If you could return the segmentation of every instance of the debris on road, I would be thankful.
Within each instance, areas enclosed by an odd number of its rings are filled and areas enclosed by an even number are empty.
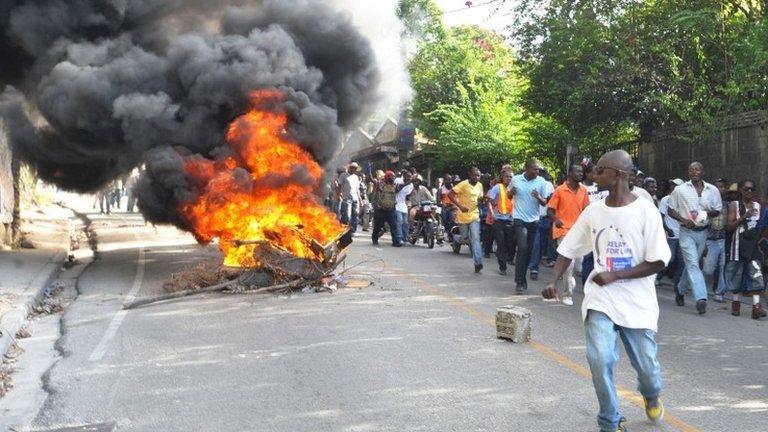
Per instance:
[[[497,337],[510,340],[516,343],[525,343],[531,340],[531,311],[522,307],[512,305],[508,305],[497,308],[496,321]]]

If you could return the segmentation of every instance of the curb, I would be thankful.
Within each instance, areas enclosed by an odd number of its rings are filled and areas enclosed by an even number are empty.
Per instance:
[[[62,272],[62,265],[67,256],[67,251],[63,250],[58,252],[51,258],[50,262],[43,267],[24,291],[22,303],[4,314],[0,320],[0,362],[9,351],[15,340],[15,336],[20,329],[27,323],[29,314],[33,311],[34,306],[43,300],[46,291]]]

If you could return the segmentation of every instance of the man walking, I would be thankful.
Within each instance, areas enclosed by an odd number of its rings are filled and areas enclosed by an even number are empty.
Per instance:
[[[678,221],[669,216],[669,198],[674,189],[684,183],[682,179],[677,178],[669,181],[670,195],[665,196],[660,200],[659,207],[659,211],[662,216],[662,220],[667,237],[667,242],[671,251],[671,257],[667,267],[667,273],[672,278],[676,293],[678,291],[678,286],[681,280],[683,271],[685,266],[682,260],[682,256],[679,247],[679,239],[680,225]]]
[[[684,295],[691,287],[696,300],[696,307],[699,314],[706,314],[707,302],[707,292],[705,278],[700,266],[700,262],[705,248],[708,234],[709,219],[719,216],[722,210],[722,201],[719,192],[715,186],[703,181],[703,164],[694,161],[689,167],[688,172],[690,180],[674,190],[670,196],[668,214],[681,224],[679,244],[685,268],[676,296],[676,301],[679,306],[684,306]]]
[[[458,212],[456,216],[456,221],[459,226],[462,238],[469,237],[471,251],[473,256],[475,273],[479,273],[483,268],[483,253],[480,235],[480,219],[479,204],[484,198],[484,192],[482,184],[480,183],[481,173],[478,168],[471,168],[468,179],[456,184],[449,193],[449,197],[452,203],[458,207]]]
[[[378,241],[384,228],[384,224],[388,223],[390,228],[393,246],[400,241],[397,233],[395,213],[397,187],[394,182],[395,176],[393,171],[388,171],[384,174],[382,179],[375,182],[373,194],[374,216],[372,236],[372,244],[379,245]]]
[[[395,225],[392,235],[398,239],[392,246],[399,247],[404,245],[409,233],[407,197],[413,192],[414,187],[411,181],[413,175],[409,172],[404,170],[399,178],[394,180],[397,187],[397,191],[395,197],[396,202],[395,209]]]
[[[527,280],[526,275],[529,265],[539,220],[539,206],[546,205],[546,181],[538,175],[539,167],[538,161],[532,158],[527,161],[523,173],[513,177],[512,184],[510,191],[515,200],[513,219],[517,249],[517,255],[515,272],[516,294],[522,294],[527,288]]]
[[[548,203],[548,215],[552,222],[553,239],[559,244],[563,241],[564,237],[575,223],[582,212],[589,204],[589,199],[586,187],[580,183],[583,178],[583,168],[579,165],[572,165],[569,171],[567,181],[556,188]],[[572,260],[563,277],[565,288],[561,301],[567,306],[573,305],[573,293],[576,283],[573,273],[574,269],[574,264]]]
[[[341,206],[341,223],[349,226],[349,230],[353,235],[356,231],[358,222],[358,212],[360,208],[361,197],[360,196],[360,188],[361,184],[360,179],[357,173],[359,166],[356,162],[352,162],[348,167],[346,175],[340,176],[341,197],[342,201]]]
[[[507,266],[511,247],[511,243],[514,239],[514,228],[512,220],[512,211],[513,201],[508,189],[511,183],[513,175],[511,170],[503,170],[501,174],[501,182],[493,187],[489,192],[488,196],[493,214],[493,232],[496,245],[496,255],[499,266],[499,272],[502,276],[507,274]]]
[[[710,222],[706,244],[707,255],[704,260],[703,267],[703,271],[705,275],[713,278],[713,283],[714,301],[723,303],[726,290],[724,269],[726,260],[726,252],[725,248],[726,238],[727,211],[728,205],[725,197],[727,190],[728,184],[727,180],[721,178],[715,181],[715,186],[718,190],[720,195],[723,211],[716,217],[712,218]]]
[[[630,155],[621,149],[607,153],[599,160],[596,168],[598,186],[609,191],[608,197],[587,207],[566,235],[558,249],[560,255],[555,266],[552,281],[542,293],[545,298],[557,298],[556,282],[563,275],[573,259],[584,255],[591,250],[595,258],[595,268],[587,281],[582,309],[586,335],[587,357],[599,405],[597,420],[601,432],[626,432],[625,421],[621,414],[614,378],[614,369],[619,360],[617,340],[620,335],[639,382],[639,390],[644,399],[646,416],[652,421],[658,421],[663,417],[664,409],[660,399],[661,385],[660,365],[657,356],[658,347],[655,339],[659,314],[659,309],[654,282],[655,274],[662,270],[670,258],[670,250],[666,242],[660,214],[653,204],[632,194],[628,187],[632,163]]]

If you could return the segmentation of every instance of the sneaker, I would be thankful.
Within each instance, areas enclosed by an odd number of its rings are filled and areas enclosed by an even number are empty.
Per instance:
[[[499,274],[503,276],[506,276],[507,274],[507,270],[505,269],[499,269]]]
[[[680,294],[676,294],[675,297],[675,301],[677,305],[678,306],[682,307],[685,305],[684,296],[685,295]]]
[[[659,422],[663,419],[665,411],[662,401],[659,397],[651,398],[644,398],[645,412],[648,419],[653,422]]]
[[[766,317],[766,312],[762,305],[762,304],[759,303],[752,306],[752,319],[759,319],[765,317]]]
[[[517,284],[515,290],[516,294],[520,295],[523,294],[526,288],[525,287],[523,284]]]
[[[538,280],[538,272],[536,271],[532,271],[531,270],[530,275],[531,280],[535,281]]]
[[[725,303],[725,300],[723,295],[719,295],[715,294],[713,298],[714,301],[720,303]]]
[[[697,300],[696,304],[696,308],[699,314],[702,315],[706,313],[707,304],[707,300],[703,299],[699,300]]]
[[[480,273],[483,268],[483,264],[475,264],[474,268],[475,272],[476,273]]]
[[[740,316],[740,312],[741,302],[739,301],[732,301],[731,306],[731,314],[734,316]]]
[[[562,297],[562,302],[564,305],[571,306],[574,304],[572,297]]]
[[[378,240],[372,240],[372,244],[376,246],[380,245],[379,244]]]

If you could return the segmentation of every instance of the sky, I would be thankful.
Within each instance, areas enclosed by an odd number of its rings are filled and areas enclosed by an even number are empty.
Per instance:
[[[468,8],[465,4],[467,0],[436,0],[437,4],[445,11],[444,17],[444,22],[449,25],[476,24],[488,29],[502,32],[507,25],[509,17],[505,16],[504,9],[509,9],[509,5],[505,6],[501,11],[494,13],[497,8],[497,1],[490,0],[472,0],[473,6]]]

